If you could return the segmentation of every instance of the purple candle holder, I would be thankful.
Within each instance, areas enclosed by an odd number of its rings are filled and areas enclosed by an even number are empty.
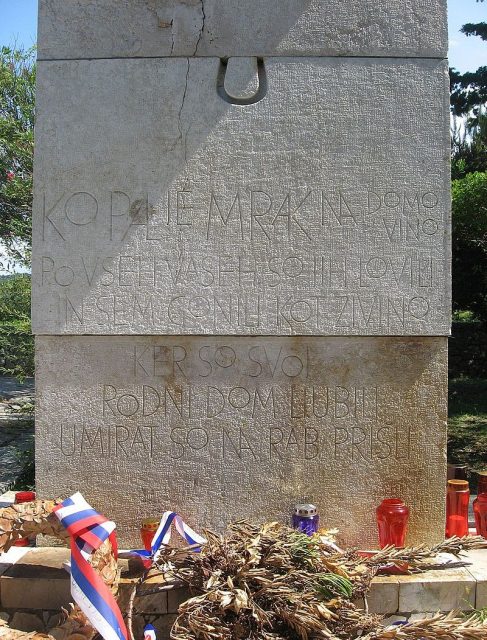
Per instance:
[[[292,519],[292,525],[294,529],[311,536],[318,531],[319,521],[319,517],[316,506],[310,504],[300,504],[296,506]]]

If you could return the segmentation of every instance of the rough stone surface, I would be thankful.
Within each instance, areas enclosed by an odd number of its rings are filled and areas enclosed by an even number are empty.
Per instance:
[[[367,596],[368,613],[385,614],[396,613],[399,609],[399,581],[397,576],[377,576],[372,584],[369,592]]]
[[[446,0],[380,0],[225,0],[40,0],[39,59],[165,56],[185,56],[340,55],[372,56],[377,55],[445,57],[447,48]]]
[[[482,609],[487,608],[487,551],[481,550],[474,550],[465,554],[467,561],[472,564],[467,569],[477,582],[476,598],[475,609]]]
[[[443,492],[446,469],[446,338],[383,338],[123,337],[37,337],[37,488],[41,496],[66,495],[79,490],[93,506],[117,522],[123,546],[140,544],[138,531],[141,519],[169,509],[177,511],[198,530],[205,526],[222,530],[229,521],[245,517],[260,521],[276,518],[287,522],[296,502],[310,501],[319,505],[324,525],[339,527],[347,544],[377,545],[374,510],[384,496],[399,495],[411,506],[409,543],[438,542],[444,534]]]
[[[448,335],[450,327],[449,156],[448,74],[446,61],[411,59],[267,58],[263,64],[267,79],[266,97],[252,105],[233,104],[228,92],[247,94],[241,66],[228,65],[235,81],[221,77],[225,68],[217,58],[48,62],[39,64],[37,143],[35,176],[33,288],[33,327],[36,334],[107,334]],[[216,88],[218,74],[225,90],[223,99]]]
[[[457,569],[428,571],[419,582],[417,576],[401,576],[399,588],[399,611],[404,612],[444,611],[475,609],[476,591],[476,581],[466,568]]]
[[[161,575],[153,576],[149,576],[144,582],[143,586],[137,586],[137,595],[134,600],[134,612],[145,614],[155,614],[162,615],[170,612],[168,609],[168,595],[167,591],[162,591],[154,594],[146,595],[146,591],[151,591],[163,582]],[[140,574],[140,562],[137,577],[128,576],[123,574],[119,586],[117,600],[121,609],[126,611],[128,608],[133,589],[136,584]]]
[[[20,631],[29,632],[37,631],[38,632],[45,632],[45,625],[40,616],[34,613],[19,611],[14,613],[10,624],[12,628]],[[27,593],[24,593],[24,604],[25,602]]]
[[[43,610],[56,609],[67,606],[72,599],[70,593],[70,587],[66,572],[62,567],[62,562],[69,559],[70,554],[68,549],[59,549],[40,548],[30,550],[19,560],[8,568],[0,577],[1,607],[16,609],[26,608]],[[28,593],[28,600],[25,599]]]
[[[446,0],[126,0],[41,0],[34,193],[33,326],[37,339],[37,489],[47,497],[81,490],[93,505],[117,521],[123,545],[139,545],[140,519],[171,507],[196,527],[222,528],[234,518],[287,520],[296,501],[317,502],[325,524],[341,528],[345,544],[376,545],[375,507],[385,496],[400,495],[411,507],[409,542],[433,542],[443,537],[446,439],[446,338],[450,329],[449,79],[446,60]],[[144,604],[146,623],[159,614],[156,600]],[[169,594],[163,603],[172,611],[176,594]]]
[[[183,589],[175,589],[168,592],[168,613],[177,613],[180,605],[192,596],[188,589],[181,588]]]

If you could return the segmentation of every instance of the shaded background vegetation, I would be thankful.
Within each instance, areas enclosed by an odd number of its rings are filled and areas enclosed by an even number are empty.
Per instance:
[[[452,285],[454,320],[450,342],[449,375],[449,462],[466,463],[471,470],[487,469],[487,118],[486,114],[487,96],[487,66],[481,66],[477,70],[462,74],[450,69],[452,114],[457,117],[452,133],[452,246],[453,278]],[[461,31],[466,35],[487,41],[487,22],[465,24]]]

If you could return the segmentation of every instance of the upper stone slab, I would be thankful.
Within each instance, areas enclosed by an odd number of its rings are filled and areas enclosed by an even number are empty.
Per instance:
[[[124,57],[217,56],[370,56],[447,57],[447,29],[446,0],[299,0],[40,0],[39,29],[39,59],[67,59]]]
[[[255,83],[255,71],[232,58],[227,67],[217,58],[133,59],[40,62],[38,77],[33,223],[33,331],[38,334],[338,335],[449,335],[450,326],[450,233],[448,67],[444,60],[373,58],[269,57],[257,66],[259,82]],[[253,100],[246,88],[260,86]]]

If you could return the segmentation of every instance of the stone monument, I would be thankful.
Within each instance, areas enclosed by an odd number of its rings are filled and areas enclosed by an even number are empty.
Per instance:
[[[446,451],[447,338],[450,324],[449,130],[446,1],[346,0],[40,0],[34,216],[33,300],[37,361],[36,483],[41,496],[64,496],[79,489],[93,505],[117,522],[123,545],[137,545],[140,519],[175,509],[195,528],[222,529],[231,519],[289,519],[294,504],[308,500],[318,505],[324,525],[339,527],[345,543],[376,545],[375,508],[384,497],[402,497],[411,508],[409,542],[433,542],[443,536]]]

